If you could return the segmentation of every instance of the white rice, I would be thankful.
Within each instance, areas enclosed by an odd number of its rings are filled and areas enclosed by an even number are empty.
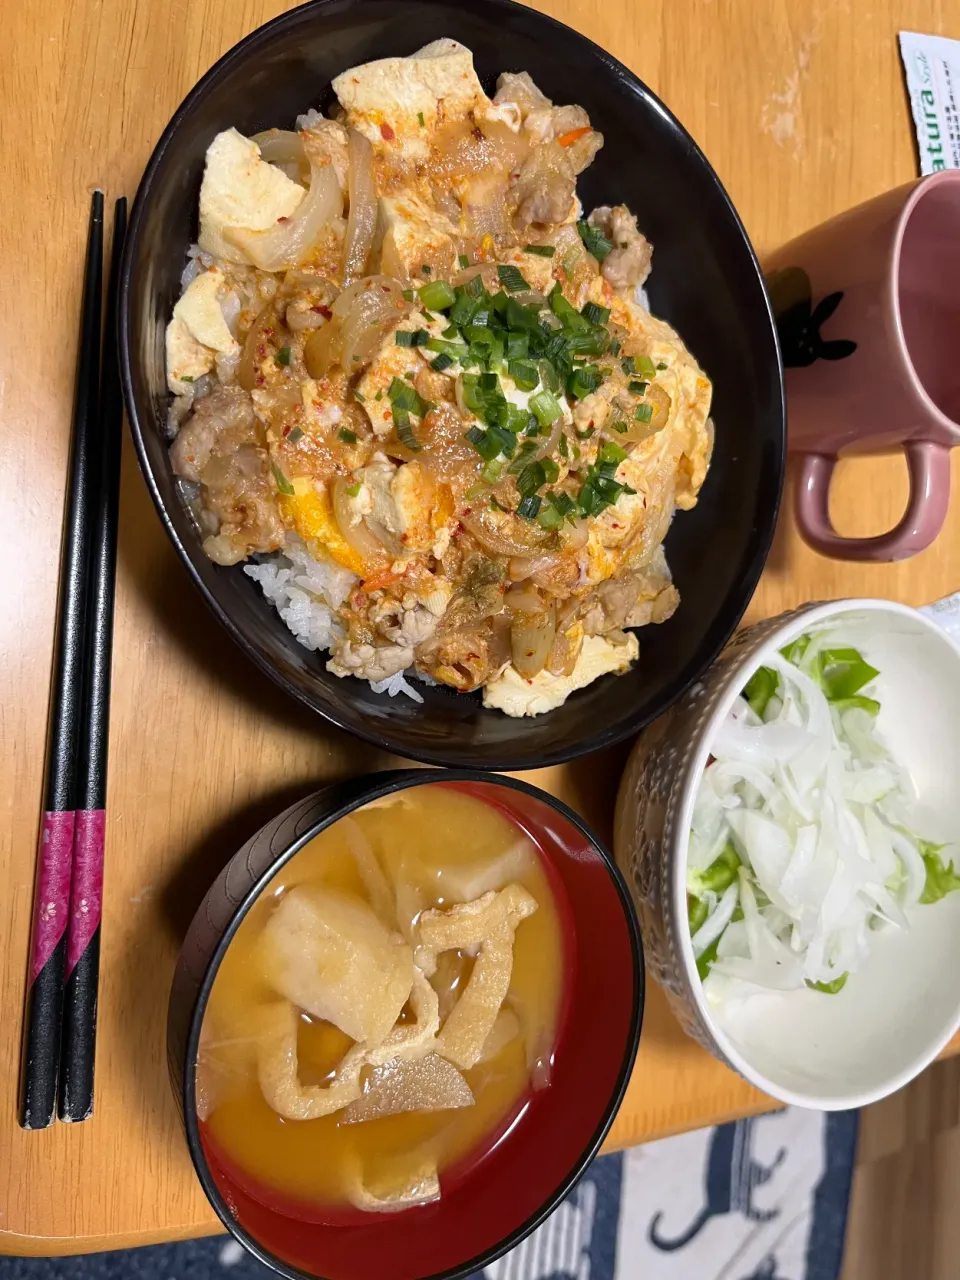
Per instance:
[[[312,108],[305,113],[298,116],[296,120],[296,129],[300,131],[313,128],[317,122],[325,119],[321,112]]]
[[[343,633],[334,613],[358,581],[356,575],[329,560],[321,561],[311,556],[300,539],[290,533],[283,552],[262,563],[244,565],[244,572],[255,580],[298,641],[310,650],[328,651]]]
[[[284,551],[260,563],[248,563],[243,566],[245,573],[257,582],[267,600],[274,605],[283,620],[299,642],[311,651],[328,651],[344,633],[335,613],[359,580],[358,576],[327,559],[319,560],[311,556],[302,540],[290,532]],[[411,676],[421,680],[420,674],[412,671],[398,673],[384,680],[368,682],[375,693],[385,693],[392,697],[400,694],[422,704],[423,698],[404,676]],[[427,677],[422,677],[425,683],[435,683]]]
[[[181,274],[181,294],[191,284],[193,280],[214,263],[214,259],[208,254],[202,251],[197,244],[190,244],[187,255],[187,262]]]

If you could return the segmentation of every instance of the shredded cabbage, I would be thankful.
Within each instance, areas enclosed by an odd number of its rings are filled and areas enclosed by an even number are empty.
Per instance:
[[[906,770],[899,765],[875,729],[880,703],[869,692],[879,674],[856,649],[832,643],[836,633],[825,628],[802,635],[753,673],[717,734],[694,803],[687,864],[688,915],[694,952],[706,992],[718,999],[760,988],[775,990],[813,989],[835,995],[869,956],[871,936],[881,929],[909,927],[906,911],[920,903],[933,903],[960,887],[960,877],[944,848],[917,836],[916,791]]]

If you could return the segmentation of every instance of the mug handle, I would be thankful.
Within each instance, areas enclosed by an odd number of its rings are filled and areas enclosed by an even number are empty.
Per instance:
[[[929,441],[910,441],[905,444],[909,475],[909,495],[906,510],[899,523],[889,532],[872,537],[850,538],[836,534],[829,517],[829,488],[836,457],[814,454],[803,456],[797,484],[797,521],[803,539],[818,552],[838,559],[876,561],[893,561],[909,557],[928,547],[940,532],[948,510],[950,487],[950,468],[949,449],[940,443]]]

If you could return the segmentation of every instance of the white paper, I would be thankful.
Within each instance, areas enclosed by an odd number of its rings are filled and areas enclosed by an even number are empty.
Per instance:
[[[925,175],[942,170],[960,168],[960,40],[909,32],[900,32],[899,39],[911,108],[916,128],[921,174]]]
[[[960,642],[960,591],[933,603],[921,607],[919,611],[927,616],[956,640]]]

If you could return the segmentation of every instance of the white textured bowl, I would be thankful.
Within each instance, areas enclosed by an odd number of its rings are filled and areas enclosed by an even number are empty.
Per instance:
[[[924,835],[945,843],[960,840],[960,648],[923,614],[886,600],[846,600],[808,605],[741,632],[705,677],[639,738],[628,764],[617,801],[615,853],[629,883],[641,918],[646,957],[686,1031],[762,1090],[787,1103],[827,1110],[859,1107],[899,1089],[928,1065],[960,1027],[960,892],[910,911],[911,929],[879,933],[868,960],[836,996],[810,990],[758,995],[720,1012],[707,1004],[696,968],[687,921],[686,884],[687,845],[694,799],[714,734],[750,675],[773,652],[824,621],[843,625],[842,640],[859,648],[880,673],[875,685],[881,706],[877,728],[916,781],[925,822]]]

